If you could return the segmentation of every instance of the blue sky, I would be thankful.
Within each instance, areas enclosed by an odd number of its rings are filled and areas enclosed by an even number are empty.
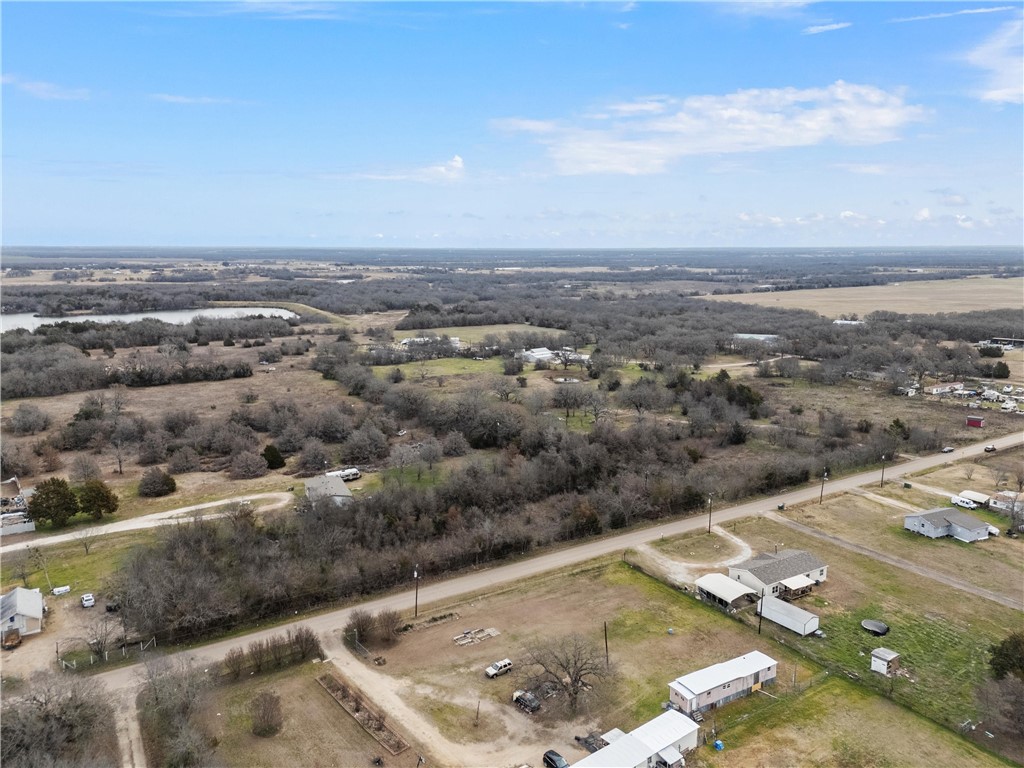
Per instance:
[[[1022,116],[1022,3],[419,3],[3,2],[2,25],[3,243],[15,245],[211,245],[375,247],[637,247],[904,245],[1021,245],[1024,154]]]

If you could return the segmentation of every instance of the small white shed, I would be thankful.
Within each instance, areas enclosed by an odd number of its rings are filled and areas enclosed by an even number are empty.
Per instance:
[[[874,649],[871,653],[871,671],[877,672],[888,677],[894,676],[898,672],[900,661],[900,655],[892,650],[882,647]]]

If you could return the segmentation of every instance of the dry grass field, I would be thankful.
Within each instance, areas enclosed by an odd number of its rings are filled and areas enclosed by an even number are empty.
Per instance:
[[[345,712],[314,679],[326,670],[319,664],[308,664],[268,674],[243,682],[213,689],[202,719],[218,743],[210,766],[230,766],[240,768],[276,768],[289,765],[317,768],[332,766],[370,766],[373,757],[384,754],[386,767],[415,768],[418,755],[425,750],[416,745],[397,756],[391,756]],[[273,737],[263,738],[252,735],[247,703],[262,690],[274,691],[281,697],[284,719],[283,729]]]
[[[933,766],[1003,766],[1006,762],[982,751],[961,737],[926,720],[889,701],[868,692],[841,678],[833,677],[823,684],[812,688],[797,700],[788,702],[784,712],[769,711],[755,715],[721,736],[726,748],[721,752],[704,749],[692,760],[688,758],[688,765],[708,768],[722,766],[748,766],[760,768],[853,768],[883,768],[888,767],[927,768]]]
[[[787,518],[856,544],[909,561],[1013,599],[1021,600],[1024,577],[1024,540],[1001,536],[970,544],[963,543],[950,538],[932,539],[903,529],[903,519],[908,510],[852,494],[826,499],[823,504],[812,503],[788,508],[782,514]],[[921,510],[949,506],[948,497],[933,497],[928,505],[918,505]]]
[[[998,308],[1021,309],[1024,292],[1024,278],[1002,279],[987,277],[978,277],[953,280],[918,281],[871,286],[713,296],[704,297],[711,300],[728,301],[772,307],[808,309],[833,318],[854,313],[862,317],[879,310],[893,310],[910,314],[915,313],[962,312]]]

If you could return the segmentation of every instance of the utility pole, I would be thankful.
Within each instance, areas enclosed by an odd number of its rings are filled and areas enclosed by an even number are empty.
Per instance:
[[[823,500],[823,496],[825,483],[828,478],[828,470],[826,467],[823,472],[822,478],[821,491],[819,499],[819,504],[821,504]]]
[[[761,627],[763,619],[763,609],[764,589],[762,589],[761,598],[759,602],[759,609],[758,634],[761,635]]]
[[[415,587],[414,614],[414,618],[418,617],[418,586],[420,577],[419,572],[419,567],[417,563],[414,567],[414,573],[413,575]]]
[[[607,620],[604,623],[604,633],[606,656],[606,669],[608,669],[610,665],[609,650]]]
[[[711,534],[712,530],[712,496],[710,493],[708,496],[708,533]]]
[[[884,474],[886,458],[887,458],[884,453],[881,458],[882,465],[881,470],[880,489],[884,484]]]

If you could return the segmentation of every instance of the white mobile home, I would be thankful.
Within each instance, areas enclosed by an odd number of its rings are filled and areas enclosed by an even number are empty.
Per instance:
[[[680,768],[685,765],[683,754],[697,747],[699,726],[684,714],[671,709],[628,733],[615,728],[601,736],[608,745],[575,763],[573,768],[648,768],[652,766],[664,766],[668,768]]]
[[[777,674],[777,661],[758,651],[752,651],[744,655],[685,675],[669,683],[670,703],[685,713],[701,712],[714,708],[758,690],[764,685],[774,682]]]
[[[992,496],[989,501],[990,508],[1008,514],[1015,512],[1019,513],[1024,513],[1024,494],[1020,494],[1005,492],[999,492]]]
[[[947,508],[939,508],[930,511],[904,516],[904,528],[931,538],[941,538],[949,536],[964,542],[970,542],[987,539],[989,535],[989,524],[963,512]]]

